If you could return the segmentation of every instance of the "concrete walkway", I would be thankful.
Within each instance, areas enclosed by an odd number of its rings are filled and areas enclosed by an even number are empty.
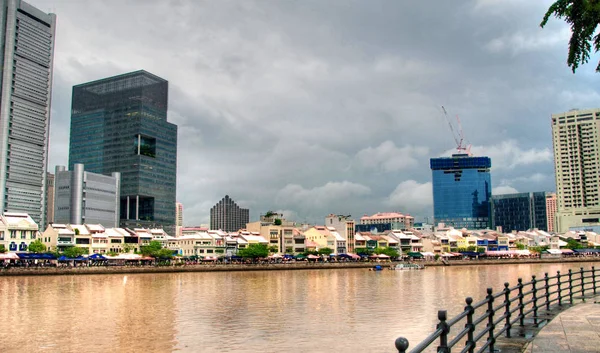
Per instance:
[[[578,304],[564,311],[554,318],[551,322],[541,329],[524,351],[526,353],[556,353],[560,352],[583,353],[600,353],[600,297],[587,299],[587,302]]]

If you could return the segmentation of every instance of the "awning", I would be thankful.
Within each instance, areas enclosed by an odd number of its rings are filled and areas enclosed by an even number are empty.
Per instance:
[[[584,249],[574,249],[574,252],[579,253],[596,253],[600,252],[600,249],[591,248],[588,248]]]
[[[408,252],[407,255],[414,258],[422,258],[423,256],[423,254],[419,252]]]
[[[55,258],[57,257],[52,254],[48,254],[28,253],[19,253],[17,254],[20,260],[21,259],[41,259],[48,260],[57,259]]]
[[[433,257],[436,255],[432,252],[421,252],[421,254],[425,257]]]
[[[485,253],[486,255],[491,257],[496,256],[503,256],[516,255],[515,251],[509,250],[501,250],[497,251],[486,251]]]
[[[560,251],[564,254],[572,254],[575,252],[571,249],[560,249]]]
[[[19,258],[19,256],[15,253],[0,253],[0,260],[18,260]]]
[[[556,255],[562,254],[562,251],[558,249],[547,249],[546,252],[552,254],[558,254]]]

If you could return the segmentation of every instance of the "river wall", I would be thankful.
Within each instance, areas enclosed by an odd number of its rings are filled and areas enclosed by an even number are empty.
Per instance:
[[[380,264],[386,269],[400,262],[328,262],[323,263],[305,262],[293,262],[291,263],[269,264],[204,264],[177,266],[101,266],[79,267],[13,267],[0,269],[0,276],[29,276],[52,275],[79,275],[104,274],[163,273],[200,272],[239,271],[298,270],[363,268],[367,269]],[[513,264],[554,263],[593,263],[600,262],[600,257],[576,257],[572,258],[548,259],[510,259],[476,260],[451,260],[446,264],[440,261],[416,261],[414,262],[426,266],[469,266]]]

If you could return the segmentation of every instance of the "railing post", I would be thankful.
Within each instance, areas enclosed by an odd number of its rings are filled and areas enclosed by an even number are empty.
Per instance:
[[[593,265],[591,269],[592,271],[592,275],[593,289],[595,295],[596,293],[596,283],[595,268]]]
[[[523,291],[523,287],[522,278],[518,278],[518,286],[517,284],[518,289],[519,309],[519,316],[520,326],[524,326],[524,310],[523,297],[524,299]]]
[[[534,325],[537,326],[538,324],[538,308],[537,303],[538,297],[537,299],[536,276],[534,275],[533,274],[531,284],[532,282],[532,303],[533,309]]]
[[[570,269],[568,270],[568,274],[569,288],[568,286],[569,292],[569,298],[570,304],[573,304],[573,287],[572,274],[572,270]]]
[[[487,297],[488,309],[487,308],[488,321],[487,325],[488,331],[488,343],[489,341],[488,350],[490,353],[494,353],[494,345],[496,340],[494,333],[495,326],[494,321],[494,309],[493,305],[494,297],[492,293],[492,288],[487,288],[487,293],[488,293]]]
[[[562,299],[561,278],[560,271],[557,271],[557,287],[558,301],[558,305],[561,306],[562,306]]]
[[[395,346],[398,351],[398,353],[405,353],[409,346],[409,343],[407,339],[403,337],[400,337],[395,340]]]
[[[510,334],[511,326],[510,319],[511,315],[510,308],[510,296],[509,283],[505,281],[504,288],[504,294],[505,298],[504,302],[505,308],[505,313],[504,313],[506,317],[505,322],[506,333],[506,337],[509,338],[511,337],[511,332]]]
[[[544,276],[544,280],[545,284],[544,286],[545,290],[546,310],[550,310],[550,304],[549,277],[547,271]]]
[[[437,349],[436,353],[450,353],[448,345],[448,339],[449,327],[446,321],[447,319],[447,311],[441,309],[438,313],[438,318],[440,321],[438,325],[437,324],[437,328],[442,330],[440,337],[440,344]]]
[[[585,280],[584,271],[583,267],[580,267],[580,271],[581,289],[581,296],[584,297],[585,297]]]
[[[473,353],[475,348],[474,335],[475,327],[473,324],[473,318],[474,310],[472,306],[473,299],[470,297],[466,297],[466,305],[465,310],[467,313],[466,323],[464,327],[468,329],[467,340],[465,344],[466,348],[468,347],[468,352]]]

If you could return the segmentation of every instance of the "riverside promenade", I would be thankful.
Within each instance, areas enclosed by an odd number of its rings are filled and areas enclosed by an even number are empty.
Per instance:
[[[243,264],[198,264],[179,266],[156,266],[152,265],[138,266],[79,266],[75,267],[67,266],[56,267],[52,266],[42,267],[14,267],[0,268],[0,276],[72,275],[109,274],[160,273],[201,272],[255,271],[300,270],[361,268],[368,269],[376,265],[380,265],[387,269],[401,262],[303,262],[283,263]],[[494,265],[529,264],[554,264],[577,263],[594,263],[600,261],[600,257],[593,256],[585,257],[558,258],[546,259],[533,258],[511,259],[461,260],[453,260],[446,263],[439,261],[418,261],[414,262],[428,267],[439,266],[471,266]]]
[[[600,352],[600,295],[574,306],[560,313],[549,323],[541,329],[529,344],[525,348],[524,353],[556,353],[560,352],[583,353],[596,353]]]

